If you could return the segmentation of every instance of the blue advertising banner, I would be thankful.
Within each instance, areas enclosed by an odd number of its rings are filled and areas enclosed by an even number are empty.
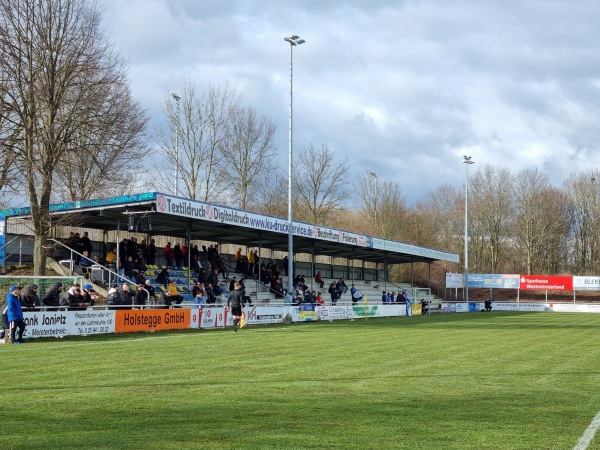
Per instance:
[[[155,200],[158,195],[154,192],[150,192],[146,193],[126,195],[101,199],[83,200],[82,201],[68,202],[50,205],[49,210],[53,212],[72,210],[84,208],[107,206],[134,202]],[[2,210],[0,212],[0,216],[10,216],[31,214],[31,210],[28,206],[23,208],[13,208]]]
[[[0,216],[0,265],[4,265],[5,247],[4,248],[5,242],[5,218]]]
[[[299,308],[299,313],[300,319],[307,321],[312,321],[316,320],[315,308],[315,304],[304,303],[306,304],[301,304]]]
[[[513,274],[468,274],[468,284],[469,288],[504,288],[519,289],[520,283],[520,276]]]

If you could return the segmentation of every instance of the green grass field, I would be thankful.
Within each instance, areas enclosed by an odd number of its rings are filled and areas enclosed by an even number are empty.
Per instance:
[[[573,449],[600,409],[600,314],[494,313],[481,313],[281,325],[246,328],[235,334],[232,330],[168,332],[29,341],[27,345],[0,345],[1,374],[0,389],[0,448],[86,448],[180,449],[191,448],[283,448],[530,449]],[[588,448],[600,448],[599,435]]]

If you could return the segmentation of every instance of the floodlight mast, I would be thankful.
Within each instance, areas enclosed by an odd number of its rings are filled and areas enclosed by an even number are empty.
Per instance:
[[[288,173],[288,267],[287,271],[288,275],[288,293],[291,294],[293,290],[293,216],[292,201],[293,177],[292,173],[293,151],[293,52],[293,48],[298,45],[302,44],[306,41],[302,39],[297,35],[291,34],[283,38],[290,44],[290,96],[289,119],[289,150]]]
[[[471,156],[463,155],[463,162],[465,165],[466,170],[465,187],[465,214],[464,237],[464,284],[465,294],[464,298],[467,303],[469,301],[468,280],[468,216],[468,186],[469,182],[468,173],[468,169],[469,165],[476,163],[473,161]]]
[[[179,127],[180,113],[179,106],[180,96],[172,92],[170,94],[177,103],[177,114],[176,125],[175,148],[175,159],[176,163],[175,184],[175,195],[177,196],[179,193],[178,185],[179,183],[179,170],[180,170],[178,142],[179,138]]]

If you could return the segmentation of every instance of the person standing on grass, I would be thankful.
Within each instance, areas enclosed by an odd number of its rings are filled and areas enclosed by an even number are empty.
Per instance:
[[[20,286],[12,286],[6,297],[6,303],[8,319],[11,326],[10,334],[11,342],[14,344],[19,344],[24,343],[23,336],[25,329],[25,323],[23,319],[23,315],[20,301],[19,300],[19,296],[21,288]]]
[[[402,296],[404,299],[406,306],[406,316],[412,316],[412,301],[409,299],[408,294],[406,290],[403,290],[402,292]]]
[[[239,281],[234,284],[234,290],[230,291],[229,297],[227,301],[227,306],[231,308],[231,313],[233,317],[233,328],[234,332],[237,332],[238,326],[240,323],[242,314],[243,314],[242,308],[243,298],[243,294],[240,288]]]

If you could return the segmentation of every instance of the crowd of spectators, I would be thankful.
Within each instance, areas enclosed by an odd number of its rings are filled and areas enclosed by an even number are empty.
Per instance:
[[[184,244],[177,243],[173,244],[169,241],[164,247],[165,266],[156,277],[155,282],[165,287],[158,302],[166,305],[179,304],[184,299],[171,278],[171,270],[187,266],[198,279],[191,294],[196,302],[208,304],[222,302],[231,290],[236,278],[231,279],[228,288],[223,285],[221,278],[229,281],[227,266],[221,256],[217,245],[202,246],[194,245],[189,248]],[[84,255],[78,261],[84,275],[91,279],[90,270],[95,261],[114,269],[119,266],[119,274],[136,284],[135,292],[123,289],[118,289],[121,305],[134,304],[140,305],[148,301],[155,304],[157,296],[152,285],[146,278],[147,266],[155,264],[158,253],[154,238],[148,244],[144,238],[139,241],[136,237],[124,238],[116,246],[110,245],[103,260],[97,255],[93,255],[93,246],[87,231],[81,236],[77,233],[71,233],[65,244]],[[257,277],[259,281],[265,284],[277,299],[283,299],[287,302],[296,304],[307,303],[324,303],[322,291],[326,285],[320,270],[315,274],[314,279],[320,291],[309,290],[303,275],[295,275],[292,292],[288,292],[280,275],[280,270],[288,273],[288,260],[286,256],[282,261],[282,269],[274,262],[260,261],[257,250],[247,249],[245,255],[240,246],[235,253],[235,271],[251,278]],[[331,304],[335,305],[350,290],[343,277],[330,284],[327,291]],[[383,291],[381,300],[385,304],[407,304],[407,291],[397,293]],[[352,285],[350,292],[350,299],[354,305],[363,300],[365,296]],[[245,293],[244,281],[243,277],[240,281],[245,299],[251,300]]]

